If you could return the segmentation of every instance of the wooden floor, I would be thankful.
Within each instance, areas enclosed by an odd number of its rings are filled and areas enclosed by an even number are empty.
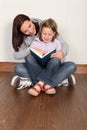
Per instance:
[[[44,92],[42,93],[37,97],[33,97],[31,96],[27,93],[28,89],[18,91],[10,86],[10,81],[14,74],[10,72],[0,72],[0,130],[87,130],[87,74],[78,74],[74,75],[76,76],[77,84],[76,83],[75,87],[63,87],[57,88],[57,93],[54,95],[46,95]]]

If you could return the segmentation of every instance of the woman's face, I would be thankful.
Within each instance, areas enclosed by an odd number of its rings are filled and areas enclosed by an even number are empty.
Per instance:
[[[52,41],[53,38],[55,34],[55,31],[54,33],[52,29],[47,27],[43,27],[42,30],[41,35],[41,39],[44,40],[42,41],[46,43]]]
[[[35,26],[32,22],[32,21],[27,20],[25,21],[24,22],[21,27],[20,30],[23,34],[28,35],[35,35],[36,34],[36,30]]]

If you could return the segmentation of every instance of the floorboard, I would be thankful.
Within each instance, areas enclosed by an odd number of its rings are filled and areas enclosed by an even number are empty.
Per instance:
[[[28,89],[29,88],[27,88],[23,90],[17,90],[10,85],[11,80],[14,75],[12,72],[0,72],[0,130],[87,130],[87,74],[77,74],[75,75],[77,83],[74,87],[68,86],[70,87],[61,87],[57,88],[57,93],[54,95],[47,95],[43,92],[37,97],[33,97],[31,96],[27,93]]]

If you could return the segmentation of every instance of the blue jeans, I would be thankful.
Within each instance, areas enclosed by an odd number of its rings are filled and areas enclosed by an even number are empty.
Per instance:
[[[48,61],[47,65],[43,68],[38,62],[32,55],[30,55],[26,57],[25,60],[26,62],[25,63],[27,67],[27,69],[31,76],[31,81],[32,79],[33,84],[35,84],[39,81],[43,81],[44,83],[48,83],[50,80],[53,74],[55,74],[55,73],[58,69],[60,65],[61,61],[60,63],[60,59],[59,61],[58,58],[53,58]],[[39,80],[38,78],[41,77],[43,78]]]
[[[15,70],[14,70],[16,75],[18,75],[22,77],[29,78],[31,79],[33,84],[35,85],[38,81],[43,81],[45,83],[50,85],[54,87],[61,83],[64,79],[68,78],[69,76],[75,72],[76,68],[76,64],[72,62],[67,62],[61,63],[60,60],[59,60],[56,58],[54,58],[50,60],[45,68],[42,68],[33,56],[29,55],[28,58],[27,56],[25,60],[27,61],[24,63],[20,63],[15,66]]]

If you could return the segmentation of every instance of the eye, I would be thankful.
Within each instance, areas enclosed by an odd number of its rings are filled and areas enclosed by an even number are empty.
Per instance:
[[[43,33],[43,35],[46,35],[46,33]]]
[[[27,32],[27,30],[23,32],[26,34]]]
[[[31,28],[31,24],[29,24],[28,28]]]

